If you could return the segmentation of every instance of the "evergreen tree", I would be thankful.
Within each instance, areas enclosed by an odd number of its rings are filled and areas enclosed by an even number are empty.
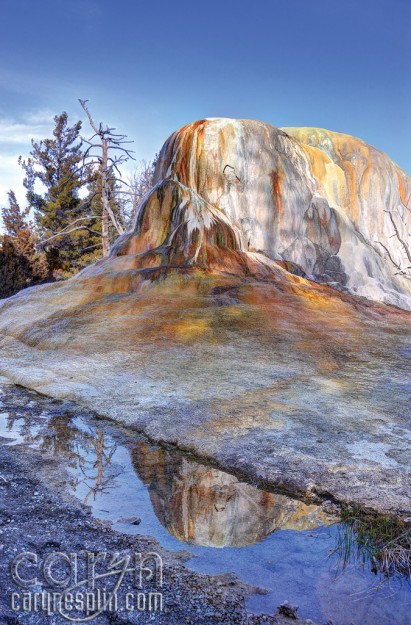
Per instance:
[[[90,249],[93,255],[98,248],[101,229],[96,223],[97,218],[92,215],[88,201],[83,203],[79,197],[79,190],[87,181],[81,180],[79,173],[83,155],[80,137],[81,121],[69,127],[67,112],[54,118],[55,126],[52,138],[43,140],[37,143],[32,140],[32,149],[30,158],[25,162],[20,156],[19,161],[26,174],[24,185],[27,190],[27,196],[30,206],[34,211],[35,218],[47,256],[48,264],[55,277],[67,277],[75,273],[90,262]],[[38,182],[45,190],[44,194],[37,192]]]
[[[8,193],[9,206],[1,209],[3,224],[5,230],[8,235],[16,237],[23,230],[27,229],[28,225],[26,221],[30,211],[29,206],[25,210],[21,210],[16,198],[14,191],[10,190]]]
[[[37,238],[32,225],[27,219],[29,212],[29,208],[22,210],[18,204],[14,191],[8,191],[9,206],[1,209],[2,218],[6,233],[0,237],[0,298],[11,296],[21,289],[46,281],[49,276],[49,270],[45,255],[37,251],[36,246]]]
[[[9,297],[31,284],[31,275],[29,260],[19,252],[12,237],[8,235],[4,235],[0,237],[0,299]]]

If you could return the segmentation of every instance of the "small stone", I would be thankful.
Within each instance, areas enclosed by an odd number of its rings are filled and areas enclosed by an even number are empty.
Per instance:
[[[278,608],[279,614],[281,614],[289,618],[296,619],[298,618],[297,614],[298,606],[294,606],[287,601],[284,601]]]
[[[118,519],[118,523],[130,524],[135,525],[139,525],[141,522],[142,521],[140,517],[135,516],[135,517],[122,518]]]

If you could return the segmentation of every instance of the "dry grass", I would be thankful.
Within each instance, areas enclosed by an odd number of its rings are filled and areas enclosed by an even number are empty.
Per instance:
[[[344,569],[351,561],[371,569],[375,574],[381,573],[387,577],[399,576],[411,580],[411,525],[395,517],[365,513],[352,507],[345,507],[342,512],[341,521],[339,525],[338,542],[333,552],[338,554],[340,567]]]

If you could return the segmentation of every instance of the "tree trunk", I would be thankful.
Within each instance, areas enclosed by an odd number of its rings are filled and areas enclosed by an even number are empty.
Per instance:
[[[104,257],[108,256],[110,251],[109,234],[108,229],[109,231],[109,218],[106,210],[103,209],[102,220],[102,241],[103,255]]]
[[[109,224],[108,225],[109,211],[109,187],[107,179],[108,149],[106,138],[102,138],[102,150],[101,173],[101,183],[102,187],[101,191],[102,205],[102,233],[103,253],[104,257],[108,255],[110,251],[109,234],[108,230]]]
[[[111,173],[111,169],[118,161],[109,158],[109,149],[122,150],[128,154],[127,150],[120,147],[121,140],[114,141],[114,137],[108,127],[104,132],[101,123],[98,129],[86,105],[87,100],[78,100],[87,115],[91,126],[95,134],[100,138],[102,151],[101,158],[97,157],[99,162],[99,168],[98,172],[101,184],[102,220],[102,239],[103,255],[106,256],[110,253],[109,228],[109,221],[111,221],[114,227],[120,235],[124,234],[124,228],[117,219],[110,204],[111,192],[110,185]],[[90,140],[86,142],[93,147],[99,147],[93,145]],[[114,144],[110,145],[111,140]]]

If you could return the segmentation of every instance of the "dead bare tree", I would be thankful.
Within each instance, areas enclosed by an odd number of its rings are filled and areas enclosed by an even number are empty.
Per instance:
[[[401,234],[401,229],[396,221],[400,219],[404,227],[407,227],[407,224],[397,207],[398,218],[395,218],[393,212],[389,210],[384,211],[388,216],[394,233],[389,238],[395,238],[398,243],[403,250],[410,265],[407,265],[400,261],[395,260],[392,254],[389,250],[387,246],[380,241],[376,241],[385,251],[389,259],[397,270],[394,275],[400,275],[411,280],[411,246],[409,242],[409,234],[407,231],[408,241]]]
[[[83,501],[86,505],[91,495],[95,501],[97,496],[105,493],[115,486],[115,481],[118,476],[118,473],[115,468],[111,468],[111,464],[112,458],[117,449],[116,443],[107,442],[105,434],[102,429],[97,429],[94,436],[91,439],[91,447],[94,453],[94,458],[90,459],[83,457],[79,463],[79,467],[84,476],[83,482],[89,489]]]
[[[140,165],[136,167],[128,178],[129,190],[127,191],[128,199],[127,206],[125,211],[124,218],[130,228],[135,218],[138,207],[144,198],[153,187],[154,173],[156,162],[158,157],[156,154],[154,161],[141,161]]]
[[[89,139],[82,138],[83,142],[88,145],[83,158],[82,171],[95,169],[98,181],[98,193],[101,197],[102,213],[102,239],[103,255],[107,256],[110,250],[109,231],[109,223],[110,221],[119,235],[124,234],[124,226],[114,212],[111,205],[113,198],[113,186],[118,184],[120,194],[124,186],[129,187],[128,183],[124,181],[119,167],[130,159],[134,160],[133,151],[124,146],[133,142],[128,140],[126,135],[114,133],[115,128],[111,128],[102,124],[97,125],[91,115],[87,105],[88,100],[78,99],[87,116],[91,127],[94,133]]]

